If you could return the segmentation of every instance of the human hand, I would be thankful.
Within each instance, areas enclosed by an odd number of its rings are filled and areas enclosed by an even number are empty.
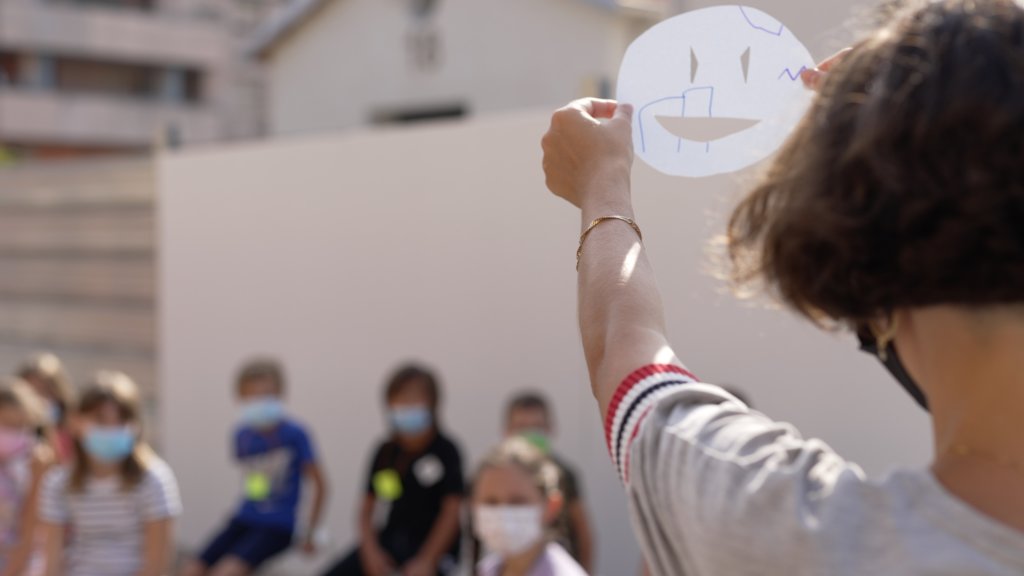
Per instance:
[[[360,558],[364,571],[370,576],[392,576],[396,571],[396,564],[392,558],[375,542],[365,543],[360,546]]]
[[[633,106],[608,100],[582,99],[573,102],[555,112],[549,129],[541,142],[544,153],[543,165],[548,188],[556,195],[581,208],[588,203],[628,199],[630,174],[633,157],[632,134]],[[609,184],[611,186],[593,186],[598,183]]]
[[[316,554],[318,550],[316,543],[312,537],[306,537],[303,541],[301,545],[301,549],[304,554],[311,556]]]
[[[31,461],[31,472],[33,478],[41,478],[52,468],[56,465],[56,456],[52,448],[45,444],[39,444],[33,449]]]
[[[847,48],[830,57],[818,64],[816,68],[806,70],[801,73],[801,79],[806,87],[815,91],[819,90],[821,83],[831,69],[845,58],[854,48]]]
[[[402,576],[434,576],[437,571],[437,567],[436,563],[428,558],[421,556],[417,556],[407,563],[402,569]]]

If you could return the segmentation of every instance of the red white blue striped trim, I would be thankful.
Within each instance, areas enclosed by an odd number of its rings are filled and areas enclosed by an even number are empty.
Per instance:
[[[649,365],[634,372],[624,380],[615,393],[609,406],[605,421],[606,440],[612,460],[623,481],[628,483],[628,467],[630,446],[638,434],[640,426],[660,399],[687,384],[697,382],[697,378],[683,367],[675,365]]]

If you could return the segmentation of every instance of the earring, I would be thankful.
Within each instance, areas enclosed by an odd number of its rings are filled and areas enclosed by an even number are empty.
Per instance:
[[[894,340],[899,327],[899,323],[895,316],[890,313],[886,322],[886,329],[880,330],[872,325],[872,330],[875,334],[879,358],[883,361],[887,361],[888,350],[889,346]]]

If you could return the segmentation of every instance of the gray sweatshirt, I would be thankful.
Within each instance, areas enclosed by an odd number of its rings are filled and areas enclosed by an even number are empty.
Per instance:
[[[649,366],[628,377],[615,395],[606,418],[606,434],[612,458],[626,485],[635,531],[655,576],[762,575],[1024,575],[1024,535],[981,514],[947,492],[927,470],[900,471],[881,481],[868,480],[860,468],[837,455],[822,441],[802,438],[791,425],[775,422],[746,406],[719,386],[698,383],[685,369],[674,366]],[[1019,497],[1024,499],[1024,482]]]

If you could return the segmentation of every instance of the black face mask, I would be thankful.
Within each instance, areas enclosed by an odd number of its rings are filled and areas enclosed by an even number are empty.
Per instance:
[[[893,343],[889,342],[883,353],[878,346],[877,338],[868,329],[861,329],[858,334],[862,351],[876,356],[890,373],[924,410],[928,411],[927,400],[923,392],[906,370],[900,359]]]

